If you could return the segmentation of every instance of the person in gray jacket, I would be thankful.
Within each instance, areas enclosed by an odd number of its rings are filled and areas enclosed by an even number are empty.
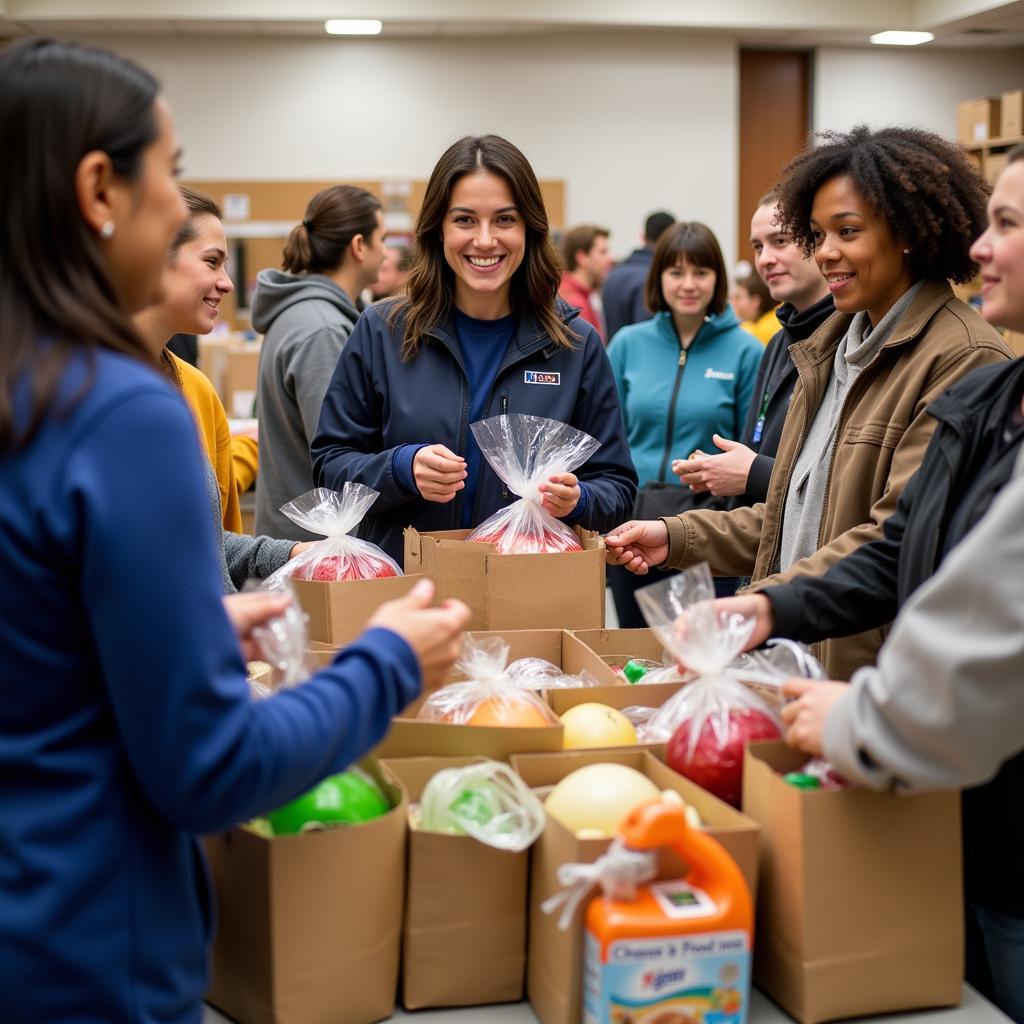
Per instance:
[[[379,202],[371,193],[353,186],[332,186],[314,195],[301,222],[290,234],[283,251],[282,271],[267,269],[259,272],[252,307],[253,327],[264,335],[260,356],[257,391],[257,413],[259,420],[259,477],[256,488],[255,532],[301,541],[318,538],[298,527],[280,512],[280,507],[315,486],[309,447],[316,431],[323,399],[343,347],[360,315],[353,297],[375,282],[385,255],[385,231]]]

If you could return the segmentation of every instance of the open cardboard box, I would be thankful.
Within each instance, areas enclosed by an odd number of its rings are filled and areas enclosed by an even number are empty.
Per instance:
[[[298,600],[308,619],[308,634],[311,642],[332,645],[335,649],[353,640],[362,632],[371,616],[382,603],[405,596],[420,579],[420,574],[380,579],[330,582],[299,580],[290,580]]]
[[[855,789],[806,791],[783,782],[782,774],[800,769],[807,757],[780,742],[756,742],[747,748],[744,766],[743,810],[761,825],[761,860],[754,970],[754,983],[802,1024],[954,1004],[961,1000],[963,959],[961,838],[959,792],[937,792],[906,796]]]
[[[527,993],[533,1009],[543,1024],[580,1024],[582,1010],[583,914],[585,900],[568,931],[558,929],[558,914],[546,915],[539,906],[562,888],[557,878],[558,867],[566,863],[591,863],[607,851],[611,839],[579,839],[559,822],[548,817],[544,832],[533,848],[529,902],[529,937],[527,967]],[[718,840],[737,862],[755,899],[757,882],[759,825],[667,767],[648,750],[611,748],[602,750],[572,751],[559,754],[513,756],[510,764],[532,789],[552,787],[577,768],[596,763],[616,763],[633,767],[649,777],[660,790],[673,789],[699,812],[706,832]],[[660,855],[659,879],[672,879],[685,875],[685,866],[672,851],[666,850]]]
[[[497,850],[468,836],[442,834],[410,827],[403,942],[402,1000],[407,1009],[444,1006],[464,1006],[517,1001],[522,998],[526,955],[527,888],[529,853]],[[382,765],[405,786],[411,804],[417,802],[430,779],[443,769],[466,766],[479,759],[464,757],[389,759]]]
[[[404,570],[408,573],[426,573],[436,580],[439,600],[458,597],[473,610],[469,630],[575,629],[596,628],[604,625],[605,597],[605,554],[603,537],[594,532],[574,528],[584,551],[552,554],[500,555],[491,544],[465,543],[466,530],[421,533],[410,527],[405,530]]]
[[[396,1000],[404,893],[407,804],[405,791],[386,770],[369,760],[361,765],[376,778],[395,806],[388,814],[362,824],[269,839],[243,827],[205,839],[217,899],[217,928],[212,951],[212,978],[208,1001],[242,1024],[369,1024],[393,1015]]]

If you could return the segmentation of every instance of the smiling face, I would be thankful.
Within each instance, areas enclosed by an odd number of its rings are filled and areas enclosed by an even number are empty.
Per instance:
[[[482,170],[459,178],[452,189],[442,231],[442,239],[445,258],[455,275],[455,306],[471,315],[483,302],[492,316],[500,316],[509,312],[509,297],[513,275],[522,263],[526,253],[526,228],[507,181],[498,175]]]
[[[682,258],[673,265],[666,268],[661,274],[661,286],[664,299],[673,316],[689,318],[704,317],[713,299],[717,277],[715,271],[710,268],[697,266]]]
[[[590,250],[585,252],[581,250],[576,255],[577,270],[583,273],[589,282],[591,288],[600,288],[609,274],[613,264],[613,259],[610,251],[608,235],[598,234],[595,238]]]
[[[982,314],[988,322],[1017,331],[1024,331],[1024,160],[1017,160],[1004,170],[997,181],[988,205],[988,227],[971,248],[971,256],[981,267],[982,289]]]
[[[205,335],[211,332],[217,320],[219,305],[224,296],[233,292],[233,283],[226,273],[227,245],[223,225],[219,219],[211,214],[199,214],[193,222],[197,237],[184,243],[168,262],[164,274],[164,299],[161,304],[167,323],[172,324],[176,333]]]
[[[889,226],[860,196],[851,178],[844,175],[830,179],[818,189],[812,205],[811,225],[815,248],[814,258],[824,277],[837,309],[846,313],[866,311],[872,324],[876,325],[897,300],[913,283],[906,263],[902,244],[893,234]]]
[[[780,303],[788,302],[798,311],[802,311],[826,296],[827,286],[815,261],[807,257],[777,222],[778,206],[766,204],[758,208],[752,218],[750,239],[754,252],[756,269],[767,285],[773,300]]]

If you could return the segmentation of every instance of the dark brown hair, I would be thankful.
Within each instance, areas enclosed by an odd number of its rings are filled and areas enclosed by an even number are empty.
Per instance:
[[[767,285],[759,273],[753,271],[736,280],[736,285],[743,288],[753,297],[757,298],[760,303],[760,316],[774,309],[777,304],[771,295]]]
[[[341,264],[353,238],[361,234],[368,244],[377,226],[377,211],[381,209],[381,202],[369,192],[356,186],[338,185],[321,190],[309,202],[302,222],[292,230],[283,250],[282,266],[284,270],[293,273],[320,273],[335,271]]]
[[[646,245],[655,246],[662,234],[675,222],[675,218],[672,214],[665,211],[657,211],[646,217],[644,228],[644,239]]]
[[[829,181],[839,176],[848,176],[861,197],[887,224],[897,244],[910,250],[905,259],[913,279],[970,281],[978,270],[968,251],[987,225],[986,204],[990,189],[978,169],[972,166],[963,149],[933,133],[913,128],[886,128],[874,131],[861,124],[848,133],[822,132],[823,144],[800,153],[785,167],[778,189],[781,226],[809,257],[815,248],[810,218],[816,193]]]
[[[15,44],[0,54],[0,135],[4,150],[0,168],[0,315],[3,337],[0,347],[0,451],[14,452],[28,443],[53,405],[66,362],[75,350],[105,348],[130,355],[155,367],[156,357],[147,350],[120,304],[95,234],[82,217],[73,180],[82,157],[95,150],[106,153],[117,176],[131,181],[138,177],[144,152],[158,137],[153,107],[159,88],[151,74],[105,50],[45,39],[32,39]],[[13,390],[23,385],[29,396],[27,412],[15,422]]]
[[[188,217],[173,240],[170,250],[170,254],[172,258],[176,256],[183,245],[194,240],[198,235],[198,229],[196,223],[197,218],[204,215],[211,215],[222,222],[223,216],[221,208],[212,198],[201,192],[183,185],[179,189],[188,211]]]
[[[500,176],[508,183],[516,206],[526,225],[525,257],[511,280],[510,301],[512,311],[534,316],[543,332],[557,345],[571,348],[576,338],[557,313],[556,302],[560,278],[558,258],[549,236],[549,223],[537,179],[526,157],[512,144],[496,135],[466,136],[447,149],[431,173],[416,226],[413,263],[403,297],[396,301],[386,316],[393,327],[404,317],[402,356],[410,361],[432,331],[451,316],[454,304],[454,275],[443,252],[442,232],[454,184],[466,175],[483,170]]]
[[[610,230],[590,223],[572,227],[564,235],[561,246],[561,252],[564,268],[569,271],[576,269],[577,265],[576,254],[580,251],[589,253],[598,238],[606,238],[610,236]]]
[[[1009,150],[1007,154],[1007,161],[1008,165],[1024,159],[1024,144],[1018,144]]]
[[[678,222],[664,232],[655,250],[645,287],[645,300],[649,309],[654,313],[670,311],[662,290],[661,278],[664,271],[682,262],[714,271],[716,276],[714,291],[707,311],[715,316],[726,309],[728,287],[725,263],[718,241],[711,229],[699,222]]]

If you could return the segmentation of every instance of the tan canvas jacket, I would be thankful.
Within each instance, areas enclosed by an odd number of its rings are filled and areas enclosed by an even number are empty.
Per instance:
[[[881,536],[884,521],[893,512],[903,487],[918,467],[936,423],[924,410],[934,398],[971,370],[1012,357],[996,330],[956,297],[946,282],[925,282],[889,339],[854,382],[839,421],[819,535],[819,550],[782,573],[777,572],[785,500],[796,459],[828,385],[836,351],[853,317],[837,312],[809,338],[789,348],[799,376],[786,419],[766,502],[729,511],[696,510],[663,519],[669,529],[670,549],[664,567],[681,568],[706,560],[715,576],[750,576],[755,589],[798,576],[819,575],[859,545]],[[831,679],[847,679],[860,666],[872,664],[887,630],[874,630],[851,637],[827,640],[814,647]]]

